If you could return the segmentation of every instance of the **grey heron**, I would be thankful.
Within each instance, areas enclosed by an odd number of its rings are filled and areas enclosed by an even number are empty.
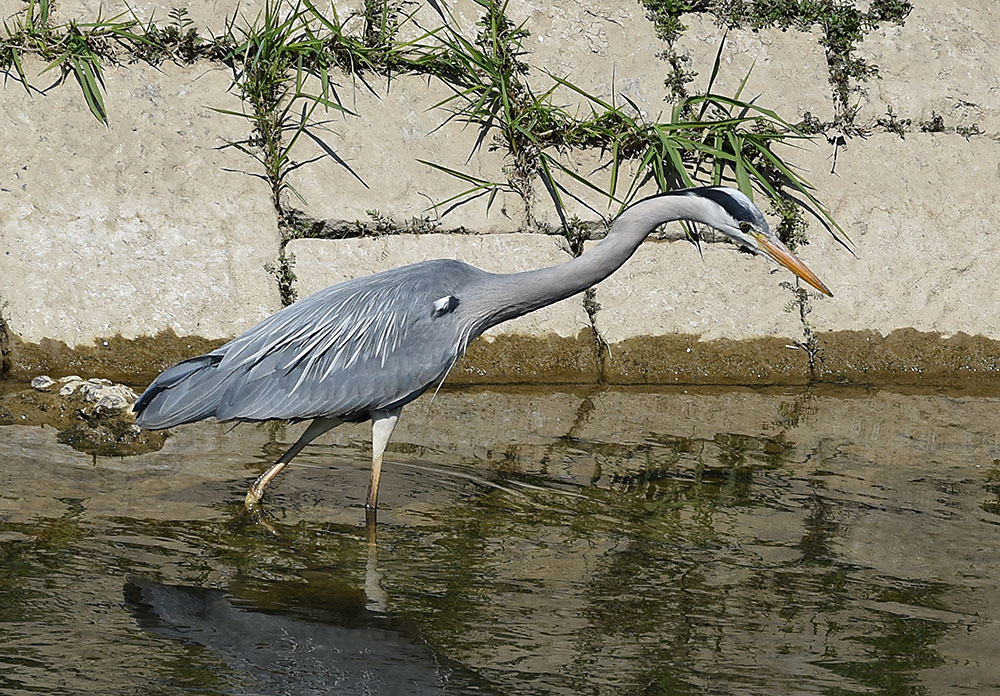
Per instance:
[[[741,191],[723,187],[702,187],[657,194],[631,205],[618,216],[604,240],[584,254],[557,266],[513,274],[492,274],[456,260],[433,260],[420,262],[336,284],[283,308],[235,339],[209,353],[180,362],[159,375],[134,404],[138,426],[160,430],[212,417],[220,421],[312,420],[297,441],[250,486],[244,502],[252,512],[262,499],[264,488],[299,451],[324,432],[343,422],[372,420],[372,463],[365,509],[375,514],[384,452],[403,407],[446,377],[472,340],[491,327],[587,290],[622,266],[654,228],[670,220],[689,220],[716,228],[745,249],[783,265],[818,290],[830,296],[830,291],[774,234],[759,209]]]

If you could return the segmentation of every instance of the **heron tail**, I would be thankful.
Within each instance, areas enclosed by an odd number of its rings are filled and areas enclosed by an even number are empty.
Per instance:
[[[220,354],[207,354],[181,362],[161,373],[144,391],[133,407],[138,425],[147,429],[160,429],[197,421],[215,415],[221,385],[226,375],[215,368],[224,356]]]

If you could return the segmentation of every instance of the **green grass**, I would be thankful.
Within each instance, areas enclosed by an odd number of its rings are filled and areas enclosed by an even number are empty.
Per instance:
[[[649,123],[636,116],[641,110],[631,102],[620,105],[602,100],[567,80],[552,75],[550,88],[536,94],[522,78],[527,69],[520,60],[527,31],[504,20],[505,6],[481,1],[489,10],[481,22],[480,35],[472,42],[451,29],[444,40],[450,59],[468,79],[452,86],[455,94],[435,106],[452,109],[450,118],[478,126],[477,148],[490,141],[503,146],[510,160],[505,181],[489,181],[440,163],[424,162],[470,185],[465,190],[436,204],[446,211],[486,195],[487,210],[501,192],[515,192],[530,201],[532,180],[540,179],[566,229],[566,184],[569,179],[603,196],[619,209],[635,198],[640,186],[650,180],[662,191],[705,184],[733,184],[750,197],[762,191],[782,216],[786,238],[802,242],[801,211],[807,211],[820,220],[835,236],[847,236],[815,194],[811,184],[773,150],[775,144],[807,140],[811,138],[770,109],[739,98],[742,87],[733,98],[711,92],[720,68],[723,45],[719,47],[706,94],[684,96],[674,104],[668,120]],[[598,148],[605,153],[611,181],[607,190],[597,186],[584,174],[565,165],[568,150]],[[579,121],[551,102],[553,91],[561,86],[579,94],[591,104],[591,117]],[[625,182],[618,180],[630,161],[636,173]]]
[[[330,78],[329,68],[334,59],[325,49],[324,40],[312,30],[299,2],[291,12],[282,13],[280,2],[269,0],[262,11],[251,21],[231,21],[224,34],[233,47],[221,59],[233,68],[234,79],[246,108],[241,111],[217,109],[221,113],[232,115],[249,120],[253,134],[247,141],[230,144],[259,161],[271,186],[274,203],[280,210],[282,194],[287,190],[299,195],[288,183],[287,176],[291,168],[290,152],[318,107],[339,111],[347,111],[336,99],[335,87]]]
[[[63,75],[72,75],[80,87],[85,100],[94,116],[106,124],[107,112],[102,95],[103,83],[102,62],[111,58],[118,44],[125,44],[134,39],[133,29],[136,23],[130,20],[122,21],[118,17],[107,20],[101,18],[89,23],[72,22],[59,27],[49,26],[49,0],[31,0],[25,11],[4,22],[4,38],[0,40],[0,69],[12,69],[25,88],[30,91],[30,84],[23,66],[23,55],[33,54],[48,62],[44,72],[56,69]]]

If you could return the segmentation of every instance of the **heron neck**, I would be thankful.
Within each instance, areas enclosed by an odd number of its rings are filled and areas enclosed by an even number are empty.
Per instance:
[[[593,248],[568,262],[550,267],[520,273],[492,275],[488,296],[492,306],[484,313],[485,323],[482,330],[533,311],[579,293],[607,278],[628,260],[647,236],[658,226],[667,222],[683,219],[706,223],[710,216],[711,203],[698,196],[662,194],[641,201],[626,209],[615,221],[605,239]]]

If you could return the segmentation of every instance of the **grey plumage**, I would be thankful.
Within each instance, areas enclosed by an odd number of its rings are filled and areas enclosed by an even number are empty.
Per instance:
[[[284,308],[233,341],[204,356],[178,364],[158,377],[136,404],[138,425],[148,428],[167,428],[214,416],[220,420],[306,419],[334,414],[343,421],[367,420],[371,411],[403,406],[440,379],[463,352],[473,333],[468,319],[456,313],[457,297],[490,274],[455,260],[437,260],[418,263],[334,285]]]
[[[398,417],[400,408],[443,379],[473,339],[492,326],[574,295],[597,283],[621,266],[655,227],[670,220],[688,219],[715,227],[742,246],[782,264],[822,292],[830,292],[771,232],[762,214],[745,195],[732,189],[718,187],[682,190],[653,196],[629,207],[617,218],[606,239],[591,251],[561,265],[515,274],[492,274],[455,260],[427,261],[340,283],[292,304],[216,350],[171,367],[154,380],[135,405],[138,425],[154,430],[214,417],[221,420],[316,419],[296,444],[251,486],[246,506],[257,504],[268,481],[307,443],[339,422],[373,419],[373,462],[368,507],[375,508],[382,453]]]

